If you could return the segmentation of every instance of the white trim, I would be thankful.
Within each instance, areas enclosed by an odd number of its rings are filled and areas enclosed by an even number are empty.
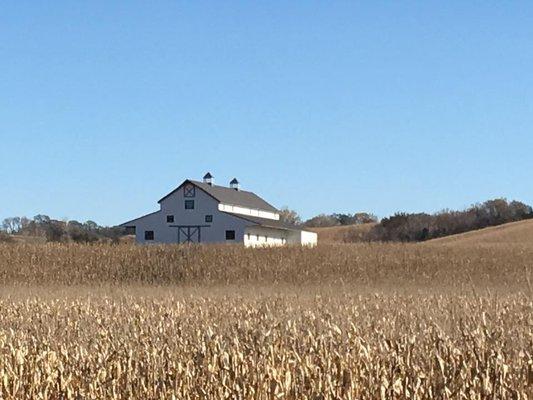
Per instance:
[[[220,211],[233,213],[236,214],[245,215],[263,218],[273,220],[279,220],[281,216],[277,213],[267,211],[258,209],[252,209],[236,205],[225,204],[223,203],[219,203],[218,208]]]

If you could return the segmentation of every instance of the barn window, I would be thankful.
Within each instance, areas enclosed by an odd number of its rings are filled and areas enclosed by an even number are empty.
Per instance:
[[[167,215],[166,220],[167,218],[167,223],[174,223],[174,215]]]
[[[233,230],[226,230],[225,232],[226,240],[235,240],[235,231]]]
[[[194,200],[185,200],[185,209],[188,210],[193,210],[194,208]]]
[[[183,189],[184,193],[184,197],[195,197],[195,186],[190,184],[185,186],[184,187]]]
[[[206,215],[205,218],[205,222],[207,223],[211,223],[213,220],[213,215]]]
[[[145,240],[154,240],[154,231],[150,231],[152,230],[148,231],[145,231],[144,236]]]

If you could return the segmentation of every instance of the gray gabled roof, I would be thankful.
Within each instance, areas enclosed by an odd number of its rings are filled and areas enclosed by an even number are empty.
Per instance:
[[[228,212],[225,212],[226,214],[249,221],[255,224],[265,227],[279,229],[298,231],[303,230],[298,226],[286,223],[279,220],[275,220],[245,215],[241,215]]]
[[[119,225],[117,226],[124,227],[133,226],[131,223],[139,220],[152,215],[160,212],[160,210],[143,215],[144,216],[142,216],[126,222]]]
[[[159,200],[159,203],[182,187],[185,183],[190,182],[204,191],[221,203],[249,208],[262,210],[276,213],[279,212],[276,208],[252,192],[235,189],[216,185],[211,185],[203,182],[191,180],[186,180],[177,188]]]

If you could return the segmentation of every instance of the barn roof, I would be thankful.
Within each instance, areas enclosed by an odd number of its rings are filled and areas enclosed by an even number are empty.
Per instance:
[[[215,185],[193,180],[187,180],[171,192],[159,200],[159,203],[178,190],[186,183],[190,182],[204,191],[221,203],[232,205],[240,206],[253,209],[257,209],[277,213],[278,211],[276,208],[252,192]]]
[[[159,210],[144,215],[140,217],[130,220],[119,225],[119,226],[123,227],[127,227],[130,226],[131,223],[149,216],[155,214],[159,213],[161,211]]]
[[[235,213],[223,212],[230,215],[236,217],[252,222],[261,226],[271,228],[288,230],[301,231],[302,229],[298,226],[286,223],[279,220],[275,220],[263,218],[253,216],[234,214]]]

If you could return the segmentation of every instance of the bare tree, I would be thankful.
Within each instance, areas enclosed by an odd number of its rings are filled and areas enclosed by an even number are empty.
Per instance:
[[[301,218],[298,213],[294,210],[292,210],[287,207],[282,207],[280,211],[280,221],[284,222],[285,223],[293,225],[300,225],[302,221],[301,222]]]
[[[21,228],[21,218],[19,217],[11,217],[9,218],[5,218],[2,223],[2,227],[6,232],[10,234],[14,234],[19,232]]]
[[[377,222],[378,220],[377,216],[371,213],[363,212],[358,212],[360,213],[355,213],[353,217],[354,219],[356,224],[360,224],[373,223]]]

